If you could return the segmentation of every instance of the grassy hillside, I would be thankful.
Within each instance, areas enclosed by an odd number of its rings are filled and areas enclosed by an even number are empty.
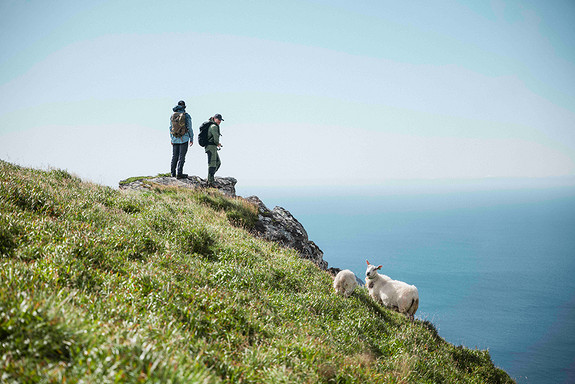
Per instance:
[[[42,171],[22,168],[0,160],[0,383],[122,383],[126,382],[187,383],[201,382],[290,383],[364,382],[369,383],[467,383],[512,382],[505,372],[493,366],[488,352],[453,346],[439,337],[432,323],[419,321],[412,322],[373,303],[363,287],[347,300],[333,294],[331,276],[298,257],[295,252],[253,237],[245,227],[253,224],[257,209],[241,200],[225,198],[214,191],[193,191],[158,187],[149,193],[130,193],[84,182],[62,170]]]

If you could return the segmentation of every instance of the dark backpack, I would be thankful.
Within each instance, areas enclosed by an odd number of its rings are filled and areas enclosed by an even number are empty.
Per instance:
[[[188,130],[186,126],[186,112],[174,112],[171,118],[171,134],[175,137],[181,137],[186,134]]]
[[[209,127],[214,123],[211,121],[206,121],[201,125],[199,129],[198,140],[198,144],[202,147],[204,147],[210,144],[211,144],[208,140],[208,135]]]

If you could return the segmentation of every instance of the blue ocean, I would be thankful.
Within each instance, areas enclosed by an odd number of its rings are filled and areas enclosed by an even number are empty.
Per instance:
[[[488,349],[495,364],[505,370],[519,383],[575,383],[575,187],[530,185],[513,188],[500,185],[456,185],[446,186],[397,185],[373,189],[296,189],[258,189],[258,195],[270,209],[277,205],[287,208],[305,227],[309,236],[324,252],[324,259],[332,266],[351,270],[364,281],[367,258],[371,264],[383,264],[382,273],[418,286],[421,304],[415,317],[433,322],[443,338],[452,343],[472,348]]]

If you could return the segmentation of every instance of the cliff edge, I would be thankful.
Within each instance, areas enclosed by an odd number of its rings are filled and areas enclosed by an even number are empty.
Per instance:
[[[258,220],[255,224],[254,233],[258,236],[272,242],[276,242],[286,247],[296,250],[302,258],[311,261],[323,270],[327,270],[333,274],[337,274],[338,268],[328,268],[328,264],[323,258],[323,252],[313,241],[309,240],[307,232],[301,223],[285,208],[277,206],[271,210],[256,196],[250,196],[245,198],[236,195],[235,187],[237,180],[232,177],[215,177],[215,188],[228,197],[241,198],[257,206],[258,210]],[[120,190],[148,191],[153,188],[154,184],[160,185],[195,189],[208,187],[206,180],[196,176],[180,179],[162,175],[154,177],[137,177],[120,181],[119,186]]]
[[[187,190],[177,187],[165,187],[141,177],[122,184],[150,191],[144,193],[119,190],[84,181],[64,170],[35,170],[0,161],[0,354],[1,383],[59,382],[122,383],[162,382],[185,383],[364,383],[513,383],[512,378],[494,365],[488,351],[455,346],[442,339],[431,322],[418,319],[411,320],[374,302],[365,288],[358,288],[348,299],[335,294],[329,274],[299,256],[292,250],[254,235],[259,216],[291,218],[279,209],[270,211],[237,197],[227,197],[212,189]],[[284,228],[281,238],[298,235]]]

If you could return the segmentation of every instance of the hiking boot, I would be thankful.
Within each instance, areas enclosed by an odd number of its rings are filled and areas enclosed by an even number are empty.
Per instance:
[[[180,174],[175,177],[178,179],[184,179],[188,178],[188,175],[186,174]]]

